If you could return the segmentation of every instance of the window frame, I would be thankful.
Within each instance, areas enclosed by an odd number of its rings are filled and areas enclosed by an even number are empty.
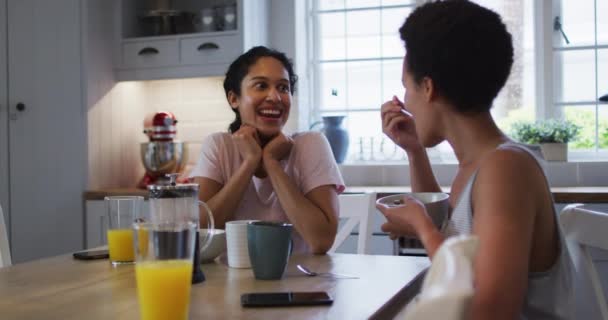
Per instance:
[[[595,92],[599,95],[598,88],[598,49],[607,49],[608,45],[597,45],[597,8],[595,11],[595,44],[591,46],[571,46],[567,48],[554,46],[555,40],[562,35],[553,29],[554,16],[561,14],[561,0],[554,0],[550,1],[533,1],[534,54],[535,84],[535,119],[548,119],[555,118],[561,115],[561,108],[566,105],[595,105],[595,146],[593,150],[569,151],[569,153],[575,161],[608,160],[608,151],[599,148],[599,108],[604,105],[608,106],[607,102],[593,101],[582,101],[558,102],[555,98],[559,89],[555,87],[561,83],[562,70],[554,65],[554,55],[556,51],[594,49],[595,59]],[[316,0],[306,0],[307,20],[306,28],[307,32],[308,62],[307,79],[310,85],[307,94],[308,101],[312,102],[306,121],[309,125],[319,120],[322,115],[334,113],[350,114],[360,112],[378,111],[377,108],[364,108],[350,109],[347,104],[344,110],[334,111],[320,108],[320,67],[323,62],[379,61],[392,60],[387,58],[324,60],[319,59],[320,51],[319,15],[328,12],[343,12],[387,8],[397,8],[414,7],[427,1],[424,0],[416,0],[409,4],[393,6],[383,6],[347,9],[319,10],[316,6]],[[442,163],[444,159],[452,157],[442,155],[432,160]],[[357,163],[366,163],[366,160],[356,160]],[[595,8],[598,1],[594,0]],[[348,90],[348,81],[345,88]]]

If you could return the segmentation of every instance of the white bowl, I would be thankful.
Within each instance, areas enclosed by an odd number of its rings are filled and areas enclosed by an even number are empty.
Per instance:
[[[226,237],[225,230],[219,229],[199,229],[199,248],[201,248],[200,253],[200,259],[202,263],[208,263],[212,262],[221,254],[226,251]],[[203,248],[203,242],[208,234],[212,236],[210,242],[206,248]]]
[[[375,202],[391,207],[404,205],[402,200],[406,195],[412,197],[418,200],[424,204],[428,214],[437,228],[441,230],[447,221],[449,209],[449,195],[445,193],[435,192],[423,192],[419,193],[407,193],[388,196],[380,198]]]

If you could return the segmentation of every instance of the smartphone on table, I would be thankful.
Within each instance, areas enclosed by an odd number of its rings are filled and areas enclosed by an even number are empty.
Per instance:
[[[333,303],[333,299],[325,292],[318,291],[320,292],[277,292],[255,293],[246,293],[241,296],[241,305],[245,307],[259,307],[282,306],[300,306],[323,305],[329,305]]]
[[[76,259],[81,260],[92,260],[103,259],[107,259],[109,258],[109,254],[108,250],[92,250],[90,251],[85,251],[77,252],[73,253],[73,257]]]

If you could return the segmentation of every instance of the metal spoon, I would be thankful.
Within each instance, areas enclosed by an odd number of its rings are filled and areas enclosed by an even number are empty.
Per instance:
[[[298,263],[297,267],[300,271],[309,276],[325,276],[343,278],[358,279],[358,277],[348,275],[344,275],[331,273],[325,272],[321,273],[313,271],[304,266]]]
[[[413,114],[410,112],[406,110],[402,107],[400,110],[402,114],[403,113],[405,115],[413,118]]]

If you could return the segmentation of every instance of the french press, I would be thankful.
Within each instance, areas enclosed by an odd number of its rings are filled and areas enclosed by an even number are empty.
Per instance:
[[[174,223],[193,222],[200,228],[214,229],[214,221],[210,208],[203,202],[198,200],[199,185],[194,183],[182,184],[176,183],[177,174],[167,174],[170,183],[161,185],[148,185],[149,192],[150,220],[152,224],[163,225]],[[211,232],[207,232],[204,239],[199,239],[200,234],[197,228],[193,267],[192,283],[199,283],[206,280],[200,266],[200,251],[205,249],[209,245],[211,238]],[[154,235],[154,241],[158,241],[159,243],[171,241],[182,241],[179,236],[163,234]],[[202,227],[200,223],[199,213],[206,217],[206,222]],[[162,257],[162,251],[158,254]],[[173,237],[169,240],[167,236]],[[159,245],[161,251],[163,246]]]

